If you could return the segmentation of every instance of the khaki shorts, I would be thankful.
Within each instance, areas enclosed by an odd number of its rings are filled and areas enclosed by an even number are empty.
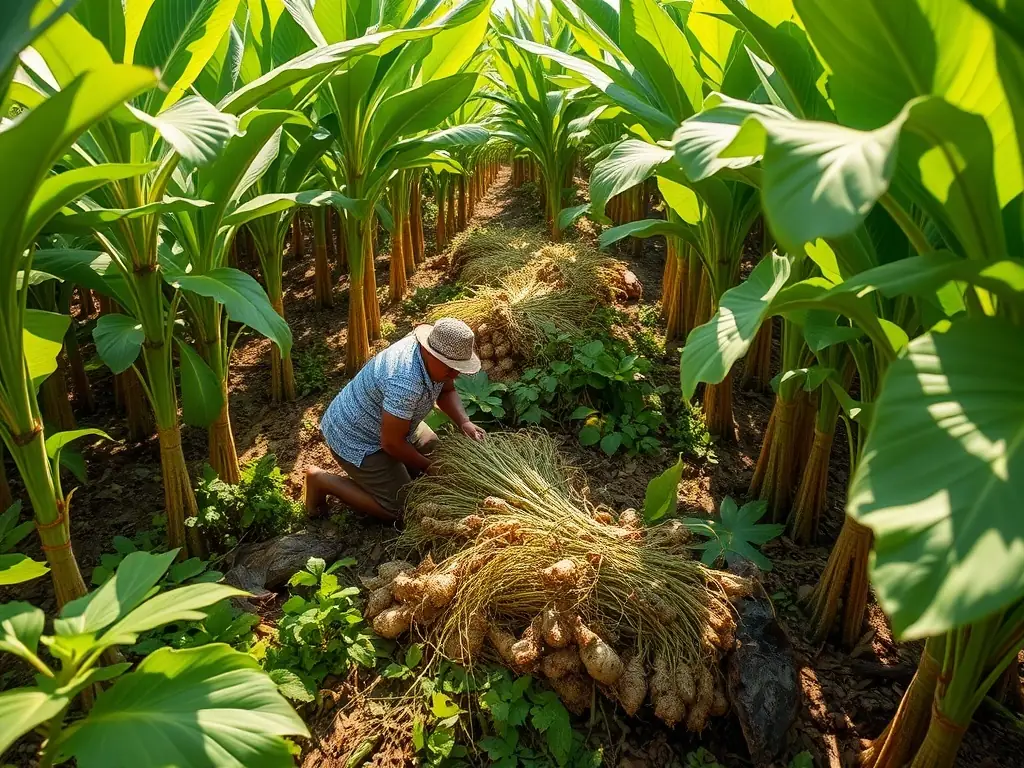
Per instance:
[[[333,454],[335,459],[353,481],[372,496],[388,511],[396,515],[401,513],[403,504],[402,491],[411,481],[413,476],[407,466],[382,450],[365,456],[360,466],[356,466]],[[422,454],[429,455],[437,445],[438,437],[429,426],[421,422],[417,427],[409,442]]]

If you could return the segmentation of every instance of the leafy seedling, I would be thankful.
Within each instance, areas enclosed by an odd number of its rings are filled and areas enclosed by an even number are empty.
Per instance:
[[[763,571],[771,570],[771,563],[755,545],[762,545],[782,534],[785,525],[758,522],[767,510],[767,502],[763,500],[752,501],[738,508],[732,497],[725,497],[720,505],[719,520],[710,519],[688,518],[683,521],[689,530],[709,539],[696,548],[703,550],[701,560],[705,565],[714,566],[721,558],[728,562],[732,556],[738,556],[750,561]]]

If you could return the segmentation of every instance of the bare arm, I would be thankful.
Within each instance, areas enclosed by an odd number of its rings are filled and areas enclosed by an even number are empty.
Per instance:
[[[485,435],[484,430],[473,423],[466,413],[458,393],[452,381],[446,381],[437,400],[437,405],[459,428],[464,434],[476,440],[482,440]]]
[[[411,421],[399,418],[384,410],[381,427],[381,442],[382,448],[387,454],[400,461],[411,469],[423,472],[427,471],[431,462],[408,441]]]

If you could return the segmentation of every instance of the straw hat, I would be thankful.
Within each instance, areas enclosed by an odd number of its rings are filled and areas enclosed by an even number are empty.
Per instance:
[[[429,353],[453,369],[465,374],[476,374],[481,368],[481,362],[475,351],[475,338],[472,329],[463,321],[453,318],[441,318],[435,323],[421,325],[415,328],[414,334],[421,346]]]

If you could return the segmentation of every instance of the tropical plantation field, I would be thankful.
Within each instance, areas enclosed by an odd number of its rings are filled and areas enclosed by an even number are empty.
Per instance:
[[[170,766],[704,768],[741,766],[911,768],[1021,765],[1024,748],[1024,209],[1024,0],[64,0],[5,0],[0,18],[0,766]],[[307,491],[318,467],[342,474],[319,428],[329,403],[375,355],[443,317],[471,327],[482,370],[454,380],[465,414],[488,434],[481,440],[437,408],[424,420],[440,437],[422,473],[403,489],[401,519],[384,523]]]

